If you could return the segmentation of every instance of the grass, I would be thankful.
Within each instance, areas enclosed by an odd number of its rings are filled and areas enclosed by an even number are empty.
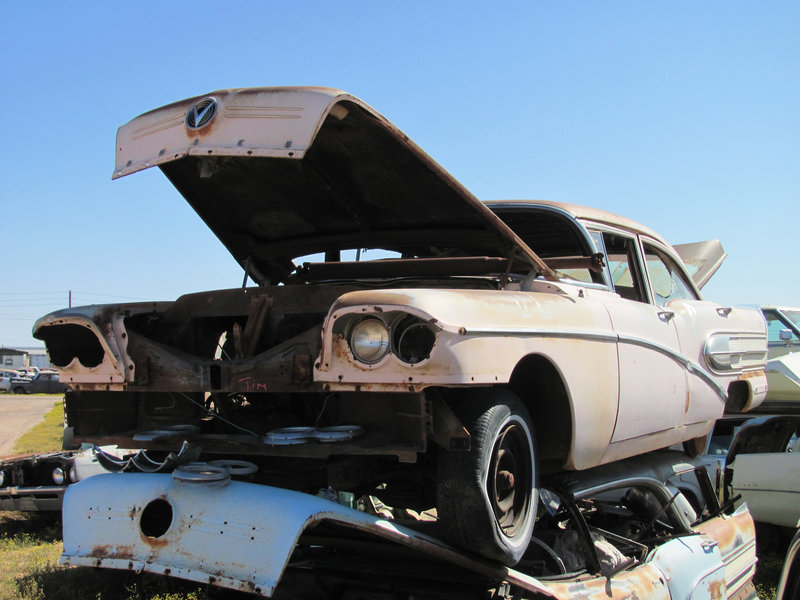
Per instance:
[[[15,447],[15,452],[20,454],[27,453],[46,453],[61,450],[64,418],[63,402],[56,402],[52,410],[45,415],[44,420],[29,431],[22,435],[17,441]]]
[[[777,589],[777,581],[781,573],[785,556],[784,554],[774,553],[770,553],[760,556],[754,581],[757,593],[760,600],[774,600]]]
[[[226,597],[212,591],[208,592],[195,584],[146,574],[87,568],[65,568],[57,565],[62,549],[61,538],[61,523],[58,515],[10,512],[0,514],[0,598],[24,600],[208,600]]]
[[[0,513],[0,599],[39,600],[204,600],[253,597],[213,587],[204,588],[187,582],[151,575],[101,569],[59,567],[58,560],[62,551],[60,518],[56,515],[28,513]],[[40,423],[18,440],[15,450],[20,453],[57,451],[61,448],[63,424],[63,404],[59,401]],[[771,553],[760,556],[754,583],[760,600],[771,600],[775,598],[777,580],[783,564],[783,554]]]

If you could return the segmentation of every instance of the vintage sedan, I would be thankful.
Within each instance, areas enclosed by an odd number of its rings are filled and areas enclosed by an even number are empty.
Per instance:
[[[247,458],[258,466],[253,481],[306,492],[329,489],[379,497],[385,504],[419,511],[435,507],[446,540],[499,561],[515,564],[527,549],[536,513],[538,474],[588,468],[682,442],[701,444],[718,416],[757,407],[765,395],[766,324],[758,311],[704,301],[677,251],[652,229],[601,210],[543,201],[479,201],[389,121],[351,94],[325,88],[259,88],[219,91],[147,112],[119,129],[114,179],[157,165],[245,270],[242,288],[187,294],[174,301],[69,308],[40,318],[33,329],[71,389],[66,396],[67,421],[73,440],[175,452],[189,444],[203,460]],[[711,273],[702,267],[694,275],[701,284]]]

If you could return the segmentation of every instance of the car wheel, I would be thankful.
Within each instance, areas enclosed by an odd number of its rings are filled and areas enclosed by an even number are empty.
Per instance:
[[[437,462],[437,509],[442,536],[451,544],[512,566],[521,559],[530,541],[536,515],[537,493],[533,427],[527,410],[519,398],[509,390],[484,390],[468,391],[452,403],[454,410],[471,434],[470,451],[440,451]]]
[[[14,389],[15,394],[25,394],[26,392],[25,388],[19,386]]]

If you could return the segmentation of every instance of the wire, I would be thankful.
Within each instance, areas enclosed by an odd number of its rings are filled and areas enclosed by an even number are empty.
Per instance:
[[[206,412],[210,416],[217,418],[229,425],[244,432],[257,437],[260,437],[260,435],[256,433],[244,428],[239,426],[224,418],[216,412],[211,410],[193,399],[185,393],[181,392],[179,394]]]

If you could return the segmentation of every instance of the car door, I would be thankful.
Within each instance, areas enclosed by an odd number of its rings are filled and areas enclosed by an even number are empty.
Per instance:
[[[683,366],[673,358],[680,348],[676,330],[667,311],[650,302],[637,239],[634,234],[608,230],[602,235],[611,281],[620,298],[606,303],[615,332],[618,338],[619,374],[620,385],[617,418],[611,442],[622,442],[678,427],[682,423],[686,380]]]
[[[666,248],[657,241],[643,237],[642,243],[650,292],[655,303],[674,325],[678,334],[680,357],[686,363],[687,383],[683,420],[685,425],[715,420],[721,416],[727,399],[727,378],[736,373],[758,354],[758,335],[753,326],[753,310],[721,306],[716,303],[702,300],[685,270]],[[726,352],[730,352],[730,365],[719,365],[714,369],[707,359],[716,354],[723,362]]]

